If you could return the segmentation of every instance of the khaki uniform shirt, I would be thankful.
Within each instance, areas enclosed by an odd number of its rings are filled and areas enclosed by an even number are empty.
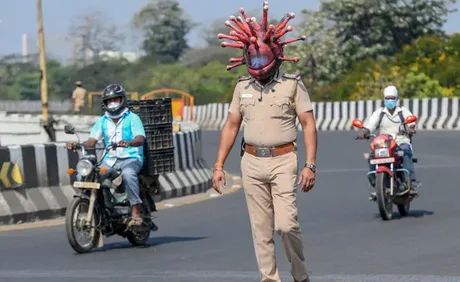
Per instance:
[[[74,100],[74,109],[75,111],[79,111],[81,107],[83,107],[85,103],[85,98],[87,91],[82,87],[76,87],[74,91],[73,92],[72,97]]]
[[[304,112],[312,111],[312,105],[307,90],[302,81],[299,75],[279,74],[271,82],[264,86],[260,84],[254,79],[247,77],[241,78],[235,89],[230,107],[229,112],[237,114],[241,114],[244,124],[244,138],[246,143],[257,146],[278,146],[295,141],[297,136],[296,120],[298,115]]]

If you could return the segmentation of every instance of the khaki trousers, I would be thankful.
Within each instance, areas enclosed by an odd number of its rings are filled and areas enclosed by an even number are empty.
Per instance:
[[[280,234],[287,258],[291,265],[291,274],[296,281],[304,281],[308,276],[306,271],[300,227],[298,223],[296,201],[297,157],[296,151],[287,154],[270,158],[261,158],[245,153],[241,161],[242,175],[242,180],[248,208],[256,256],[262,282],[281,282],[276,263],[273,235],[275,230]]]

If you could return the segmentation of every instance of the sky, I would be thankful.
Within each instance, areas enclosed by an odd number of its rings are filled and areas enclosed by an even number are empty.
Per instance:
[[[67,34],[71,25],[79,16],[96,11],[102,12],[111,22],[116,24],[121,32],[126,36],[128,42],[137,42],[138,39],[130,27],[130,23],[135,13],[147,4],[150,0],[43,0],[44,26],[46,41],[47,56],[65,62],[70,58],[72,51],[72,46]],[[0,56],[15,53],[21,53],[21,42],[22,34],[28,34],[28,45],[29,53],[36,52],[37,15],[36,6],[36,0],[1,0],[0,5]],[[202,29],[216,21],[229,16],[232,12],[237,11],[240,7],[244,7],[248,10],[261,10],[262,0],[179,0],[181,6],[189,16],[197,25],[188,37],[189,44],[193,47],[198,47],[203,45],[201,34]],[[321,0],[270,0],[271,14],[274,18],[280,18],[287,12],[291,11],[300,14],[301,9],[318,9]],[[460,1],[454,6],[458,11],[450,15],[444,29],[449,33],[460,32]],[[140,44],[125,44],[126,51],[140,52]]]

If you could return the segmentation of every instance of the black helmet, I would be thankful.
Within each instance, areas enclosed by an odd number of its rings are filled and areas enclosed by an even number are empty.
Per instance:
[[[126,92],[122,86],[118,84],[110,84],[104,88],[102,95],[103,106],[106,111],[113,115],[116,115],[121,113],[127,106],[127,101]],[[119,106],[114,108],[108,108],[107,101],[111,99],[117,97],[121,98],[121,101]]]

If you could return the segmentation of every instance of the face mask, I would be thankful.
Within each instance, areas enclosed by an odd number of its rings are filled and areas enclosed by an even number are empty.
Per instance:
[[[395,99],[396,100],[391,100],[387,99],[389,100],[386,99],[384,102],[385,107],[391,110],[396,108],[397,104],[397,100]]]
[[[108,109],[115,109],[120,106],[120,103],[118,102],[110,102],[107,106]]]

